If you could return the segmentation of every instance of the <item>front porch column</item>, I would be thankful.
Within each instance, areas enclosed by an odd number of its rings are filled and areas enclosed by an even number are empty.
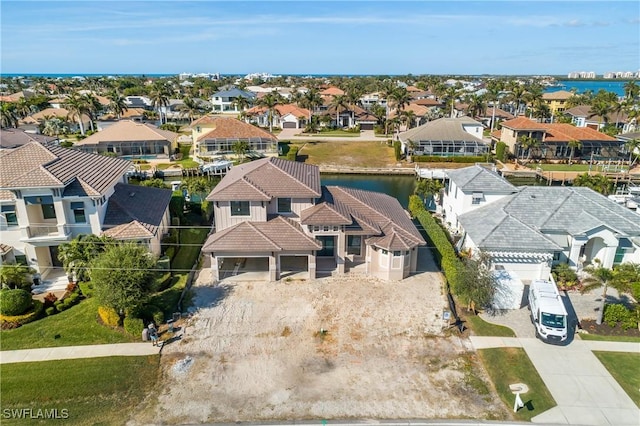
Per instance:
[[[602,261],[602,266],[609,269],[613,267],[613,264],[615,256],[617,250],[617,246],[606,246],[605,250],[604,251],[604,255]]]
[[[577,267],[582,266],[579,259],[581,249],[587,242],[587,240],[577,239],[574,238],[571,245],[568,258],[568,263],[570,267],[579,268]]]
[[[312,254],[308,255],[308,265],[309,279],[312,280],[316,278],[316,258],[315,254]]]
[[[212,273],[212,277],[213,281],[219,281],[219,267],[217,258],[213,253],[210,255],[211,261],[211,266],[210,266]]]
[[[277,264],[275,254],[272,253],[269,257],[269,281],[277,281],[279,278],[279,272],[277,266]]]

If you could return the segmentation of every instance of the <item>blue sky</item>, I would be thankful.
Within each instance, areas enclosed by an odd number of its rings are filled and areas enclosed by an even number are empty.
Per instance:
[[[356,1],[352,2],[316,1],[253,2],[223,1],[53,1],[40,2],[1,0],[1,53],[0,72],[5,73],[168,73],[193,72],[301,74],[565,74],[570,71],[637,71],[640,67],[640,3],[636,1],[469,1]]]

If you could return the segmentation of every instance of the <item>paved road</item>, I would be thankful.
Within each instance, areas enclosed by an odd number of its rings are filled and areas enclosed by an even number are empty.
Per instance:
[[[612,351],[640,353],[640,343],[583,341],[578,339],[565,346],[548,345],[534,338],[509,338],[470,336],[474,349],[494,347],[522,347],[525,351],[558,405],[532,419],[533,423],[546,423],[579,425],[636,426],[640,424],[640,410],[591,351]]]
[[[0,351],[0,364],[4,364],[26,362],[33,362],[53,360],[118,356],[130,356],[153,355],[159,353],[160,348],[152,345],[149,341],[149,343],[129,343],[75,346],[40,348],[22,350]]]

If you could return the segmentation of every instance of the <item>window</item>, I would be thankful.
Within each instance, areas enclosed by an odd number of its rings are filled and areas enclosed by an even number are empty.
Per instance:
[[[291,213],[291,198],[278,198],[277,201],[277,209],[278,213]]]
[[[27,258],[26,255],[17,255],[13,256],[15,257],[16,264],[28,266]]]
[[[250,214],[249,203],[250,205],[249,201],[231,201],[230,207],[231,209],[231,216],[249,216]]]
[[[483,193],[479,192],[474,192],[472,195],[472,203],[473,205],[477,205],[480,204],[483,198]]]
[[[394,257],[398,257],[402,256],[402,251],[394,251],[393,254]]]
[[[71,205],[71,209],[73,212],[74,218],[74,222],[77,223],[87,223],[85,214],[84,203],[82,202],[72,202]]]
[[[361,239],[362,237],[358,235],[348,235],[347,238],[347,254],[360,256],[361,254]]]
[[[14,226],[18,225],[17,216],[15,212],[15,205],[5,205],[1,207],[1,212],[5,219],[8,226]]]
[[[52,203],[50,204],[41,204],[41,207],[44,219],[55,219],[56,217],[54,205]]]

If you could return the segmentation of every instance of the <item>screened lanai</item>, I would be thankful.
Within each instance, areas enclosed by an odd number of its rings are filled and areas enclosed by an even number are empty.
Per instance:
[[[416,145],[414,152],[417,155],[440,156],[477,156],[486,154],[490,150],[488,145],[478,141],[468,140],[450,141],[452,140],[420,140]]]
[[[200,155],[221,155],[232,154],[234,151],[233,146],[238,142],[244,141],[248,143],[248,151],[254,151],[267,154],[273,153],[277,153],[277,140],[259,137],[253,137],[251,138],[224,138],[206,139],[201,142],[199,146],[199,151]]]

